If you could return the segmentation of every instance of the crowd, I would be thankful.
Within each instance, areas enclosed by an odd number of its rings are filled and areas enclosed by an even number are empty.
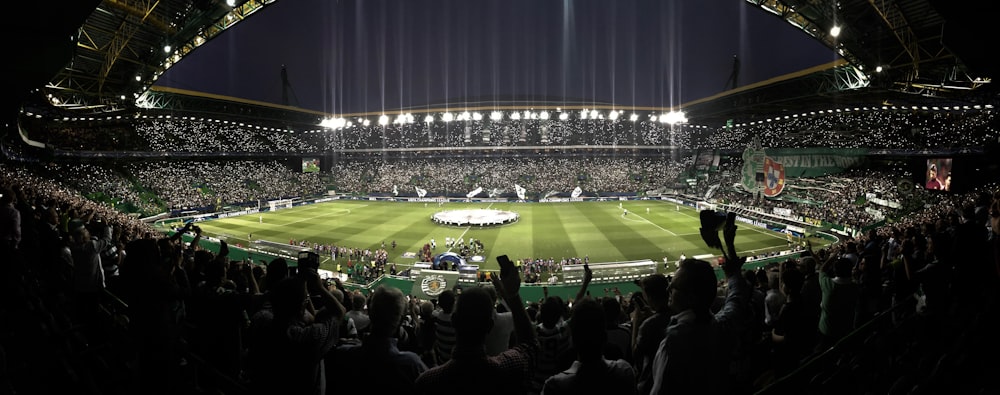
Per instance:
[[[343,158],[333,165],[331,172],[339,192],[390,193],[397,191],[412,196],[417,186],[433,194],[458,193],[463,194],[481,186],[485,195],[495,193],[514,194],[514,184],[522,186],[533,196],[551,192],[568,193],[578,186],[588,193],[644,192],[675,181],[684,168],[684,163],[661,157],[588,157],[558,158],[540,156],[531,158],[508,157],[489,159],[473,158],[454,160],[446,158],[430,159],[382,160],[365,157],[357,158]]]
[[[763,146],[775,148],[800,148],[807,147],[901,149],[917,150],[927,148],[954,148],[977,147],[1000,143],[1000,132],[995,108],[958,110],[954,109],[937,110],[919,109],[850,109],[821,111],[793,116],[785,116],[732,127],[720,128],[699,136],[696,147],[727,149],[745,149],[753,139],[758,139]]]
[[[723,282],[717,281],[713,262],[684,259],[673,276],[651,275],[640,281],[641,292],[624,295],[608,290],[603,295],[589,290],[590,270],[574,299],[551,296],[525,301],[519,295],[521,276],[515,263],[501,260],[501,272],[490,276],[491,285],[449,288],[432,300],[419,300],[387,286],[365,292],[348,290],[337,281],[323,282],[315,271],[275,259],[262,266],[229,258],[226,244],[216,253],[199,247],[200,229],[190,225],[181,230],[196,237],[189,243],[156,232],[128,216],[82,198],[80,192],[15,168],[4,168],[0,201],[0,242],[4,259],[2,325],[0,390],[10,393],[333,393],[379,389],[429,393],[477,391],[491,393],[564,393],[598,389],[605,393],[747,393],[766,390],[800,366],[835,351],[848,361],[825,365],[799,393],[944,392],[982,393],[998,389],[987,373],[998,365],[986,357],[995,344],[996,291],[1000,282],[1000,197],[984,190],[950,197],[891,225],[756,272],[741,270],[746,257],[736,255],[735,224],[723,224]],[[906,328],[909,337],[885,343],[899,348],[843,349],[843,341],[885,312],[892,311],[892,329]]]
[[[327,186],[318,174],[297,172],[277,161],[245,161],[158,161],[127,163],[70,163],[60,162],[40,163],[29,166],[11,164],[4,167],[41,178],[55,180],[93,200],[103,202],[120,211],[152,215],[175,209],[184,209],[223,205],[257,204],[259,200],[269,200],[300,196],[311,196],[325,193]]]
[[[627,113],[613,119],[606,114],[581,116],[578,112],[567,113],[566,120],[553,111],[548,119],[542,119],[539,113],[518,114],[515,120],[509,112],[499,121],[471,116],[445,123],[442,114],[435,114],[434,122],[379,123],[377,119],[350,119],[343,128],[297,130],[254,122],[189,116],[141,115],[103,120],[46,120],[26,119],[29,138],[65,150],[187,152],[271,153],[308,154],[360,150],[399,150],[446,147],[457,149],[469,147],[638,147],[684,149],[744,149],[756,138],[766,147],[781,148],[815,147],[889,149],[962,148],[986,146],[1000,142],[1000,130],[994,108],[895,109],[897,108],[846,108],[825,110],[717,127],[662,123],[654,117],[658,114],[637,114],[635,120]]]

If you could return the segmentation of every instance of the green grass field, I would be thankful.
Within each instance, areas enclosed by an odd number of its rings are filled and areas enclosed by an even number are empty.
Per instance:
[[[252,234],[253,239],[287,243],[290,239],[348,247],[379,249],[384,241],[389,251],[389,261],[406,266],[418,260],[404,257],[405,252],[416,252],[433,237],[437,243],[436,253],[448,251],[444,245],[445,237],[481,240],[485,247],[485,261],[479,267],[490,270],[496,269],[496,256],[507,254],[511,259],[536,258],[589,257],[591,263],[649,259],[660,263],[665,255],[673,262],[682,254],[688,257],[720,253],[706,247],[700,236],[698,213],[693,209],[661,201],[628,201],[621,204],[630,213],[624,218],[618,202],[530,203],[446,203],[439,207],[436,203],[389,202],[339,200],[263,213],[199,222],[205,234],[226,240],[230,244],[248,245],[248,236]],[[488,228],[444,226],[434,223],[430,218],[437,211],[464,208],[492,208],[517,212],[521,218],[516,223]],[[788,243],[782,234],[738,223],[737,248],[741,254],[750,255],[785,249]],[[321,268],[333,270],[336,264],[327,254],[321,258]],[[390,246],[394,239],[398,244],[394,250]]]

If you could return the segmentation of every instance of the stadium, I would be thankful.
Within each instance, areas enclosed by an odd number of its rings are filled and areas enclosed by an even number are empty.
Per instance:
[[[276,1],[135,1],[85,0],[48,10],[34,4],[22,10],[3,111],[0,232],[5,266],[4,340],[0,344],[0,393],[179,394],[333,393],[358,389],[428,392],[428,380],[458,362],[449,363],[460,324],[452,326],[452,303],[481,288],[495,290],[493,316],[527,312],[537,349],[518,393],[556,392],[560,373],[583,361],[585,346],[571,342],[577,302],[598,300],[608,323],[602,358],[627,365],[632,389],[601,384],[603,392],[707,392],[740,394],[913,393],[989,393],[999,390],[990,377],[1000,275],[1000,182],[997,62],[981,45],[987,23],[971,1],[745,1],[741,7],[778,18],[839,55],[833,62],[750,84],[731,83],[721,93],[684,103],[652,105],[538,95],[487,95],[374,111],[330,112],[158,85],[157,78],[227,30],[268,11]],[[705,382],[683,384],[655,360],[666,359],[670,316],[685,313],[649,304],[658,291],[647,288],[663,279],[659,294],[688,293],[689,268],[704,262],[717,286],[710,322],[733,336],[700,349],[690,367],[712,360],[731,367],[709,375],[704,368],[686,376]],[[311,348],[271,341],[259,329],[276,321],[282,279],[306,287],[294,325],[330,338]],[[380,336],[392,339],[392,350],[414,357],[415,376],[401,375],[367,349]],[[528,354],[527,338],[514,321],[496,355]],[[385,321],[387,288],[405,302],[388,333],[374,329]],[[500,262],[509,257],[519,279],[517,297],[502,292],[511,276]],[[380,367],[351,376],[352,365]]]

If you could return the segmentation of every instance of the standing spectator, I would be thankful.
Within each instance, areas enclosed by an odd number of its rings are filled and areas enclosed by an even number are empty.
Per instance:
[[[466,394],[473,390],[481,394],[527,394],[538,346],[536,335],[526,312],[519,293],[521,281],[516,269],[505,255],[498,258],[501,269],[500,277],[492,276],[493,282],[501,298],[511,310],[515,324],[515,336],[518,343],[513,347],[496,356],[488,356],[485,352],[486,337],[492,325],[492,299],[488,291],[480,287],[472,288],[464,291],[456,304],[453,316],[456,340],[453,358],[448,362],[424,372],[416,381],[416,394]],[[484,386],[483,377],[489,378]]]
[[[637,394],[635,373],[629,363],[623,359],[607,360],[602,356],[607,340],[607,333],[603,327],[606,319],[601,304],[588,296],[574,304],[569,323],[573,347],[577,357],[571,367],[547,379],[544,384],[542,393],[550,395],[555,394],[575,394],[584,393],[607,394]]]
[[[93,238],[84,221],[79,219],[70,222],[69,226],[71,238],[70,248],[72,255],[74,267],[74,289],[75,293],[74,302],[77,306],[78,317],[83,323],[93,324],[97,314],[101,295],[105,287],[105,279],[101,261],[100,252],[112,244],[112,227],[103,223],[97,224],[100,228],[97,237]],[[87,217],[92,219],[92,215]]]
[[[368,332],[371,321],[365,309],[368,303],[367,298],[364,294],[359,291],[356,291],[349,295],[350,299],[351,309],[346,313],[346,317],[354,321],[354,324],[359,338],[363,339]]]
[[[768,272],[767,275],[768,285],[765,297],[765,311],[764,326],[769,330],[773,328],[779,312],[785,303],[786,296],[780,288],[780,278],[778,273]]]
[[[487,354],[491,356],[498,355],[510,347],[513,340],[514,326],[512,314],[510,311],[499,311],[498,307],[503,308],[506,306],[498,305],[500,303],[499,296],[495,288],[491,285],[484,286],[490,294],[494,302],[494,325],[487,337]]]
[[[632,324],[633,340],[632,345],[633,366],[638,373],[637,378],[637,384],[639,393],[647,394],[651,388],[653,374],[652,365],[657,350],[672,316],[669,306],[669,297],[668,288],[671,281],[664,275],[658,273],[647,276],[640,281],[641,293],[633,295],[631,303],[632,307]]]
[[[456,293],[449,289],[442,292],[438,297],[438,306],[433,313],[433,326],[435,335],[435,339],[433,349],[435,365],[440,365],[450,360],[453,348],[455,347],[456,337],[455,329],[452,322],[452,314],[456,299]]]
[[[0,192],[0,252],[5,254],[16,251],[21,240],[22,231],[21,226],[21,217],[20,213],[15,207],[16,198],[12,190],[8,188],[3,188]]]
[[[407,351],[400,351],[398,343],[401,327],[408,305],[404,295],[398,288],[380,286],[373,291],[369,301],[369,316],[371,321],[370,334],[362,340],[362,345],[349,345],[338,347],[328,360],[332,362],[331,372],[336,376],[330,378],[337,380],[337,393],[359,394],[370,390],[373,383],[379,383],[379,390],[394,394],[403,394],[412,392],[414,382],[418,376],[428,369],[417,354]]]
[[[785,296],[785,301],[781,307],[775,319],[771,333],[772,351],[772,365],[775,377],[781,377],[789,373],[797,367],[802,360],[812,353],[816,329],[816,323],[809,317],[808,312],[801,299],[801,291],[805,276],[795,268],[790,268],[781,272],[780,277],[780,286]]]
[[[833,254],[826,261],[820,271],[819,278],[822,291],[821,314],[819,324],[820,339],[817,351],[822,351],[830,347],[854,328],[855,311],[860,295],[860,289],[852,278],[852,271],[855,264],[851,259]]]
[[[251,359],[258,362],[249,375],[252,391],[256,394],[277,394],[326,395],[326,379],[323,357],[336,345],[338,337],[338,322],[345,315],[345,308],[324,285],[318,274],[312,270],[303,270],[297,275],[281,281],[269,293],[273,315],[259,315],[253,324],[255,337],[253,347],[248,350]],[[320,308],[316,310],[313,303],[314,296]]]
[[[674,312],[664,338],[660,343],[653,364],[653,384],[650,394],[683,393],[727,394],[733,392],[734,384],[729,369],[732,352],[737,349],[750,314],[749,309],[750,285],[743,277],[740,269],[745,260],[737,255],[733,242],[737,226],[729,224],[724,230],[728,248],[722,266],[726,279],[726,295],[721,309],[713,314],[712,309],[718,294],[715,270],[709,262],[690,258],[682,262],[670,286],[669,307]]]
[[[572,363],[571,344],[568,322],[563,318],[566,311],[566,303],[559,296],[546,296],[540,307],[539,322],[535,327],[540,344],[531,392],[536,394],[541,392],[545,380],[566,368]]]
[[[607,339],[604,353],[604,357],[610,360],[623,359],[627,361],[631,361],[631,325],[624,315],[621,304],[616,297],[603,297],[600,301],[605,317],[605,328]]]

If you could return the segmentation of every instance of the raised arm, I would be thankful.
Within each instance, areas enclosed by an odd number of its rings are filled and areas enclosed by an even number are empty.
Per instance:
[[[514,330],[518,343],[530,343],[536,341],[536,333],[525,309],[524,304],[519,293],[521,281],[518,272],[516,268],[506,255],[502,255],[497,258],[501,271],[499,276],[491,276],[491,280],[499,295],[507,304],[510,309],[514,323]]]
[[[584,277],[583,282],[574,299],[574,301],[578,301],[583,299],[586,295],[587,289],[591,281],[593,276],[592,271],[589,267],[589,264],[584,263]]]

